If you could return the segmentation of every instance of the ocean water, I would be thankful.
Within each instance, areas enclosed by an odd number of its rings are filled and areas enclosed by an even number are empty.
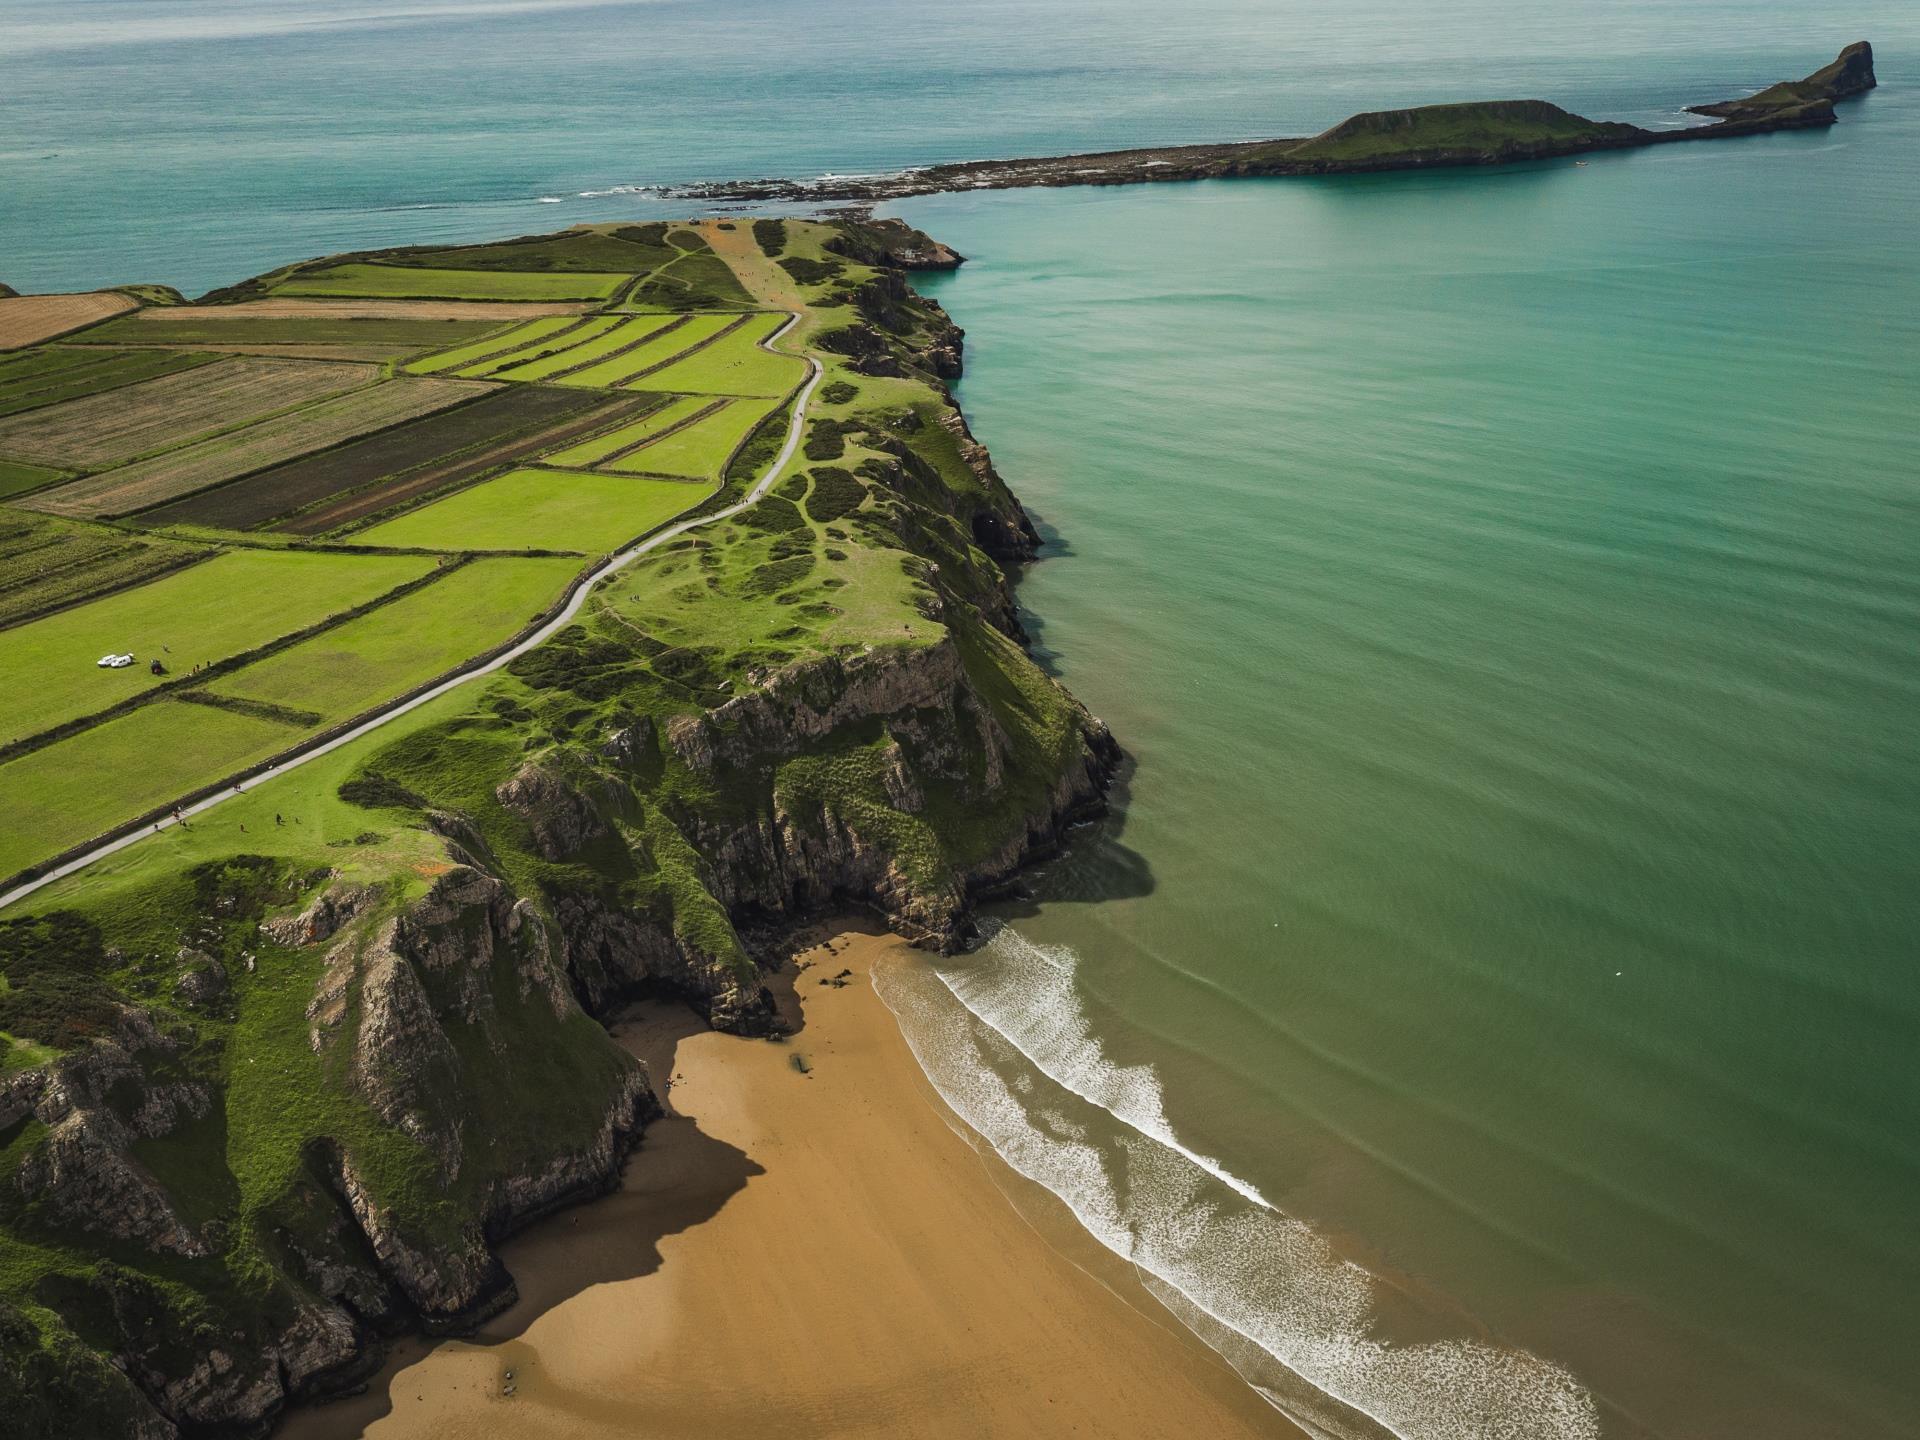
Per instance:
[[[1920,1434],[1920,1063],[1920,739],[1920,360],[1920,11],[1883,0],[1838,11],[1770,0],[1423,5],[1407,0],[1062,0],[906,6],[891,0],[408,0],[0,2],[0,279],[27,290],[158,280],[195,292],[335,247],[471,238],[675,211],[646,187],[676,180],[870,169],[979,156],[1316,131],[1359,107],[1535,94],[1595,115],[1670,126],[1682,105],[1804,73],[1856,37],[1877,42],[1883,86],[1832,130],[1481,173],[926,198],[903,210],[974,258],[928,286],[970,331],[963,404],[1053,541],[1020,590],[1042,653],[1134,755],[1115,813],[1036,879],[980,952],[895,981],[886,992],[931,1077],[984,1140],[1056,1194],[1275,1401],[1331,1437],[1882,1437]]]
[[[1893,1437],[1920,1434],[1920,969],[1920,369],[1919,102],[1893,56],[1882,89],[1831,131],[1481,173],[931,197],[903,212],[973,258],[930,288],[970,332],[962,404],[1058,547],[1021,584],[1047,659],[1136,757],[1116,815],[1041,876],[986,949],[894,999],[953,1105],[1014,1164],[1064,1197],[1090,1229],[1242,1343],[1251,1378],[1284,1390],[1268,1358],[1350,1407],[1329,1432],[1415,1436]]]

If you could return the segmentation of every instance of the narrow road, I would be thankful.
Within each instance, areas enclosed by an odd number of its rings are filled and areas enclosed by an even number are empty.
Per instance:
[[[808,403],[824,372],[816,359],[803,355],[811,374],[797,395],[785,442],[766,472],[738,503],[707,515],[674,523],[613,556],[607,565],[584,581],[555,616],[486,664],[443,681],[427,691],[381,711],[343,733],[300,750],[265,773],[242,780],[182,810],[182,818],[200,815],[226,800],[270,782],[288,770],[329,753],[458,688],[498,670],[551,638],[575,618],[595,587],[646,554],[688,532],[736,516],[762,499],[800,444]],[[169,816],[156,826],[148,825],[100,844],[44,874],[0,894],[0,911],[45,887],[178,822]],[[801,314],[793,313],[787,323],[760,344],[768,351],[801,320]]]

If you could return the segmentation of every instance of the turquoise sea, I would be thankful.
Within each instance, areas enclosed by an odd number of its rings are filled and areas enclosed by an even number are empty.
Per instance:
[[[936,1084],[988,1142],[1062,1198],[1254,1382],[1330,1436],[1876,1440],[1920,1434],[1920,578],[1920,11],[1887,0],[1818,9],[1766,0],[1421,6],[1406,0],[894,4],[879,0],[610,3],[0,3],[0,280],[35,289],[142,278],[200,290],[311,252],[668,212],[645,185],[694,178],[849,171],[954,158],[1314,131],[1360,107],[1529,94],[1603,117],[1677,125],[1679,106],[1807,72],[1856,37],[1876,41],[1882,84],[1833,130],[1476,173],[930,197],[901,210],[973,258],[927,286],[970,332],[962,404],[1053,542],[1020,587],[1041,652],[1134,756],[1115,812],[997,913],[984,950],[887,993]]]

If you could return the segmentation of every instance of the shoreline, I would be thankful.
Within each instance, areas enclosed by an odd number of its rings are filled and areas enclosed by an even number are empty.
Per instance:
[[[683,1007],[647,1006],[614,1023],[614,1037],[658,1076],[668,1114],[650,1125],[618,1192],[538,1225],[500,1247],[521,1298],[466,1339],[398,1344],[364,1394],[289,1413],[279,1432],[291,1440],[396,1440],[512,1433],[530,1440],[727,1436],[770,1424],[792,1436],[946,1436],[1189,1433],[1300,1438],[1303,1434],[1155,1298],[1130,1268],[1078,1227],[1061,1203],[966,1138],[964,1123],[941,1102],[871,980],[874,966],[926,963],[906,943],[865,921],[839,922],[776,977],[781,1008],[799,1027],[782,1043],[711,1032]]]

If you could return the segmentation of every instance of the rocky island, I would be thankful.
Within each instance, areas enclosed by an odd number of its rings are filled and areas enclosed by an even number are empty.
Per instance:
[[[1871,44],[1859,41],[1846,47],[1835,61],[1800,81],[1782,83],[1742,100],[1688,107],[1694,113],[1719,119],[1719,123],[1658,132],[1625,123],[1593,121],[1539,99],[1456,103],[1357,114],[1315,137],[1145,148],[1064,156],[941,164],[875,176],[776,179],[666,187],[666,195],[706,202],[851,202],[867,204],[960,190],[1151,183],[1227,178],[1324,176],[1410,169],[1495,165],[1834,125],[1834,103],[1875,88]]]

